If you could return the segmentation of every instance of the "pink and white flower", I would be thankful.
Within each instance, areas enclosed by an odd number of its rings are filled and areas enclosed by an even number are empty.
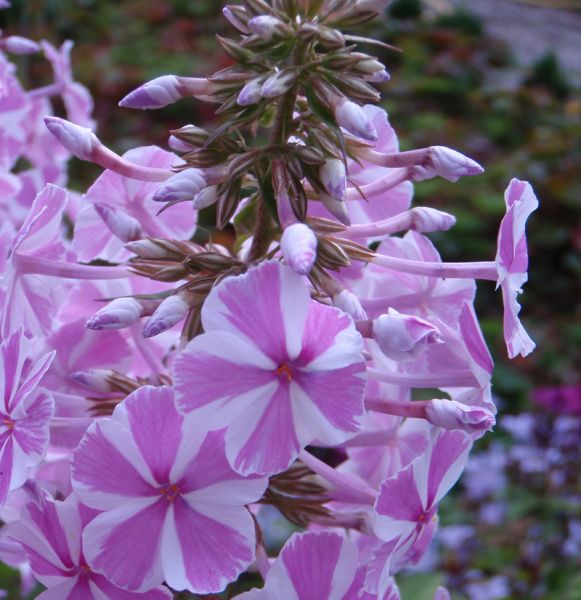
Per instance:
[[[286,469],[306,445],[314,440],[330,445],[339,444],[358,432],[364,412],[365,368],[362,356],[362,339],[349,316],[335,308],[312,301],[308,289],[300,276],[278,262],[265,262],[244,275],[229,278],[214,288],[203,306],[202,319],[205,333],[194,338],[174,361],[174,378],[178,408],[185,413],[190,413],[210,428],[226,427],[226,451],[230,464],[239,473],[276,473]]]
[[[39,357],[35,356],[33,343],[25,337],[22,330],[18,330],[5,339],[0,346],[0,506],[4,503],[9,492],[23,485],[28,477],[29,469],[39,464],[45,456],[49,440],[49,431],[50,419],[54,410],[54,403],[50,394],[37,386],[48,369],[54,356],[52,352]]]
[[[529,183],[514,178],[505,192],[506,214],[501,223],[498,236],[498,248],[496,258],[498,277],[497,287],[501,285],[504,305],[504,334],[509,356],[513,358],[519,354],[524,357],[534,350],[535,344],[523,327],[518,317],[521,308],[517,301],[518,294],[522,293],[522,287],[527,280],[528,257],[525,227],[526,222],[531,213],[537,209],[539,203]]]
[[[91,569],[104,575],[116,585],[132,591],[148,591],[165,581],[173,588],[202,594],[220,591],[248,567],[254,557],[255,532],[252,518],[245,505],[259,500],[268,482],[264,479],[253,477],[242,478],[232,471],[225,459],[223,432],[206,434],[176,411],[172,388],[146,386],[137,390],[115,409],[112,418],[94,423],[88,430],[73,457],[73,488],[83,503],[102,512],[83,530],[84,554]]]
[[[170,600],[173,596],[167,588],[160,586],[144,593],[130,592],[114,585],[103,576],[91,570],[87,563],[84,555],[82,534],[85,527],[93,519],[97,512],[78,503],[77,499],[73,494],[64,501],[56,501],[47,495],[27,504],[23,512],[21,521],[10,528],[9,537],[18,542],[28,557],[34,577],[49,589],[37,596],[41,600],[102,600],[106,598],[118,600]]]

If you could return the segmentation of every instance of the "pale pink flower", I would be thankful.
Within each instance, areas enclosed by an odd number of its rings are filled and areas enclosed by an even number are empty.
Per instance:
[[[116,408],[112,417],[92,424],[75,453],[73,461],[73,488],[83,503],[103,512],[87,525],[83,535],[84,553],[90,567],[121,587],[134,591],[148,591],[165,581],[173,588],[202,594],[220,591],[246,569],[253,559],[255,538],[253,521],[245,506],[261,497],[268,481],[257,478],[242,478],[232,471],[225,460],[223,433],[213,432],[206,435],[191,420],[187,421],[175,410],[172,388],[147,386],[138,389]]]
[[[536,210],[539,204],[530,184],[513,178],[505,192],[506,214],[501,223],[498,236],[498,248],[496,258],[496,265],[498,273],[497,287],[501,285],[504,305],[504,334],[509,356],[513,358],[519,354],[524,357],[534,350],[535,344],[525,330],[518,317],[521,308],[517,301],[518,294],[522,293],[522,287],[528,278],[528,257],[525,227],[526,222],[531,213]]]
[[[174,378],[178,406],[181,411],[190,413],[211,428],[227,427],[226,448],[228,459],[235,470],[241,473],[273,473],[285,470],[306,445],[315,439],[329,445],[339,444],[359,430],[363,412],[363,396],[365,387],[362,339],[349,316],[335,308],[312,301],[308,289],[300,276],[278,262],[265,262],[244,275],[228,278],[215,287],[204,304],[202,318],[205,333],[193,339],[174,361]]]
[[[98,258],[114,261],[124,260],[130,256],[129,252],[123,248],[123,243],[128,241],[127,235],[121,235],[127,228],[117,228],[105,223],[96,210],[95,205],[102,203],[113,208],[116,212],[132,219],[132,223],[138,224],[144,237],[152,237],[186,239],[191,236],[195,221],[195,214],[189,205],[179,205],[158,215],[159,207],[153,200],[153,196],[162,184],[158,182],[148,182],[131,179],[110,171],[106,170],[89,189],[85,196],[86,206],[80,211],[75,226],[73,244],[80,260],[86,261]],[[128,162],[142,166],[168,169],[178,160],[175,155],[155,146],[134,148],[122,156]]]
[[[134,593],[120,588],[110,582],[102,575],[92,571],[88,566],[83,551],[83,531],[98,512],[79,504],[74,494],[70,496],[64,501],[56,501],[47,495],[43,495],[37,501],[29,502],[23,512],[21,522],[12,526],[9,532],[9,537],[18,542],[28,557],[34,577],[49,589],[37,596],[41,600],[102,600],[106,598],[118,600],[170,600],[173,596],[167,588],[161,586],[143,593]]]
[[[266,576],[265,586],[261,589],[255,589],[240,595],[240,600],[357,600],[359,590],[352,589],[358,562],[357,550],[354,544],[346,537],[334,532],[307,533],[295,533],[285,545]]]
[[[16,489],[24,484],[28,476],[29,468],[38,465],[44,457],[49,439],[49,423],[54,410],[54,403],[50,394],[37,386],[49,367],[54,355],[52,352],[39,357],[35,356],[33,343],[23,335],[22,330],[18,330],[5,339],[0,346],[0,474],[0,506],[4,503],[9,491]]]

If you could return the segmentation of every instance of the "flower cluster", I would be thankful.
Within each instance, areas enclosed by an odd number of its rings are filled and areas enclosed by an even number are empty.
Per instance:
[[[55,66],[57,83],[42,91],[5,95],[8,104],[19,98],[45,120],[46,130],[28,115],[18,127],[13,115],[0,122],[0,133],[12,142],[4,180],[15,183],[26,176],[9,172],[22,153],[35,165],[36,195],[19,220],[14,193],[2,191],[2,209],[11,215],[3,261],[0,363],[4,389],[1,410],[0,557],[47,586],[42,598],[171,598],[172,590],[206,594],[220,592],[245,572],[258,573],[265,585],[239,597],[283,599],[398,600],[397,572],[420,561],[437,529],[437,506],[461,475],[473,443],[496,424],[491,392],[492,362],[473,308],[477,279],[491,280],[503,290],[505,335],[509,356],[527,355],[535,346],[518,319],[517,297],[527,276],[525,221],[538,204],[529,183],[513,179],[505,192],[506,214],[500,225],[496,259],[474,263],[445,263],[425,234],[453,228],[455,217],[427,206],[411,206],[414,183],[438,176],[451,182],[483,172],[480,164],[442,145],[402,152],[374,85],[390,79],[380,60],[355,48],[376,41],[341,32],[377,17],[387,3],[381,0],[247,0],[224,9],[224,16],[242,34],[239,40],[217,37],[232,64],[205,79],[167,75],[144,84],[119,102],[124,108],[155,109],[188,97],[215,104],[225,123],[213,132],[190,124],[171,132],[167,150],[149,145],[118,155],[98,140],[83,112],[91,105],[70,76],[67,46],[59,53],[45,44],[45,53]],[[80,200],[58,179],[42,176],[41,150],[51,165],[72,153],[105,169]],[[306,531],[292,535],[276,558],[266,552],[266,504]],[[214,213],[216,226],[236,232],[230,247],[211,242],[196,225],[198,212]],[[51,115],[45,97],[62,93],[69,120]],[[2,89],[18,84],[7,67]],[[449,593],[439,588],[433,598],[445,600]],[[416,389],[428,400],[413,400]]]

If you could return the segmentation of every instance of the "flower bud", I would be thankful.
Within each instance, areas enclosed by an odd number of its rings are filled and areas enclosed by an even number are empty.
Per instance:
[[[264,83],[264,79],[259,77],[251,80],[242,88],[237,98],[238,105],[243,106],[248,106],[256,103],[262,98],[262,91]]]
[[[40,49],[40,45],[33,41],[23,37],[17,36],[10,36],[3,39],[2,44],[5,50],[11,54],[20,55],[27,55],[37,53]]]
[[[236,28],[243,34],[249,34],[250,31],[247,25],[248,20],[246,10],[241,6],[233,5],[235,6],[227,6],[223,8],[222,12],[224,17]]]
[[[177,152],[190,152],[195,149],[195,147],[183,141],[174,135],[170,135],[168,139],[168,144],[171,149]]]
[[[443,146],[434,146],[429,148],[429,159],[426,165],[420,165],[412,167],[412,181],[422,181],[431,178],[435,176],[439,176],[454,183],[464,176],[472,176],[481,174],[484,170],[477,162],[454,150]]]
[[[297,71],[292,68],[287,68],[276,72],[267,79],[262,86],[261,91],[261,96],[265,98],[273,98],[281,95],[287,92],[293,85],[296,79]]]
[[[428,421],[434,425],[447,429],[461,429],[468,432],[483,432],[492,428],[495,423],[495,416],[487,409],[480,406],[470,406],[453,400],[443,399],[433,399],[426,404],[426,417]]]
[[[110,376],[114,373],[110,370],[102,369],[89,369],[89,370],[70,373],[69,378],[73,381],[95,392],[104,394],[108,394],[114,391],[114,389],[110,381]]]
[[[370,75],[365,76],[365,80],[369,82],[376,83],[382,83],[390,81],[391,77],[389,72],[385,69],[374,73]]]
[[[300,275],[307,275],[313,266],[316,258],[317,238],[311,229],[303,223],[296,223],[287,227],[284,231],[281,240],[281,251],[287,263],[294,271]]]
[[[100,141],[91,129],[80,126],[58,117],[48,116],[43,118],[47,128],[67,150],[82,160],[92,160],[93,155],[98,148],[102,145]]]
[[[338,159],[332,158],[334,159],[329,159],[320,167],[319,172],[321,181],[330,195],[337,200],[344,201],[346,194],[346,169],[343,161]]]
[[[402,314],[390,307],[387,314],[380,315],[373,321],[372,330],[373,337],[384,354],[393,360],[401,361],[414,359],[424,350],[427,345],[440,342],[439,330],[428,321],[412,315]]]
[[[385,66],[380,62],[376,59],[370,57],[359,61],[356,65],[356,70],[361,73],[370,75],[376,73],[380,72],[385,70]]]
[[[357,295],[346,289],[344,289],[332,297],[333,305],[350,315],[353,319],[362,321],[367,319],[367,315],[361,304],[361,303]]]
[[[167,298],[162,301],[146,324],[143,330],[143,336],[149,338],[157,335],[169,329],[184,319],[190,310],[190,304],[184,299],[184,295],[178,293]]]
[[[411,229],[419,232],[426,233],[438,231],[444,231],[449,229],[456,224],[456,218],[451,214],[428,207],[415,207],[410,211],[412,220]]]
[[[152,239],[141,239],[129,242],[123,245],[125,248],[137,256],[148,259],[156,260],[169,258],[174,259],[176,258],[175,254],[168,251],[164,246]]]
[[[281,21],[275,17],[268,15],[263,15],[252,18],[248,21],[247,26],[251,33],[256,35],[266,41],[270,40],[274,37],[283,35],[288,32],[288,27]]]
[[[171,177],[162,185],[157,189],[152,199],[157,202],[176,202],[192,200],[202,189],[206,187],[206,182],[202,173],[199,169],[194,168],[190,168],[179,172]]]
[[[342,223],[347,226],[351,224],[345,201],[339,200],[328,194],[323,192],[319,194],[319,199],[330,213]]]
[[[118,329],[126,327],[136,322],[140,318],[144,311],[143,307],[139,301],[133,298],[127,297],[114,299],[110,302],[87,321],[86,327],[93,330],[101,330]]]
[[[98,215],[107,226],[111,232],[123,242],[130,242],[142,238],[142,231],[140,223],[136,219],[116,208],[104,203],[95,202],[93,205]]]
[[[338,124],[350,133],[363,139],[370,141],[376,141],[378,138],[375,128],[361,107],[350,100],[342,99],[334,108],[334,114]]]
[[[212,185],[203,189],[197,194],[194,197],[192,201],[192,206],[194,210],[200,210],[216,203],[218,199],[218,185]]]

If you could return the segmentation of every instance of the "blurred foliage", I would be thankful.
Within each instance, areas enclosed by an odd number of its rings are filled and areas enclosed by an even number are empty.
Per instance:
[[[446,260],[483,260],[494,258],[497,228],[504,211],[503,192],[512,176],[531,181],[542,205],[528,223],[530,278],[521,297],[523,322],[539,346],[532,356],[508,362],[502,335],[502,300],[489,283],[480,284],[476,308],[496,363],[494,389],[507,413],[525,410],[530,390],[539,385],[573,383],[580,363],[581,325],[579,299],[581,295],[581,178],[581,103],[552,54],[546,55],[527,71],[515,64],[508,45],[488,36],[480,20],[465,11],[430,17],[419,0],[394,0],[386,17],[370,25],[368,33],[403,49],[401,54],[373,48],[393,76],[384,87],[384,105],[400,137],[402,149],[438,145],[454,147],[485,165],[486,174],[453,184],[437,179],[417,184],[414,201],[454,213],[459,220],[452,233],[431,235]],[[70,38],[77,44],[72,58],[77,79],[88,86],[94,94],[100,138],[120,152],[135,145],[165,144],[168,130],[189,123],[214,126],[213,106],[186,100],[160,111],[130,111],[116,106],[120,98],[146,80],[168,72],[184,75],[208,74],[228,64],[228,58],[217,49],[213,34],[231,31],[216,0],[176,0],[105,2],[94,0],[13,0],[11,9],[0,13],[0,26],[8,32],[59,43]],[[504,572],[516,559],[519,541],[527,536],[516,527],[509,530],[514,542],[508,551],[499,546],[493,535],[482,542],[481,557],[488,573]],[[522,493],[517,484],[508,498],[513,521],[546,519],[543,489]],[[437,577],[414,574],[402,578],[404,600],[429,598],[439,581]],[[25,59],[20,63],[30,88],[44,84],[51,76],[43,60]],[[83,190],[99,170],[75,160],[71,166],[72,187]],[[452,498],[443,510],[446,522],[468,522],[471,515],[460,499]],[[558,598],[581,598],[581,577],[566,573],[569,588]],[[563,589],[557,573],[538,574],[557,589]]]

